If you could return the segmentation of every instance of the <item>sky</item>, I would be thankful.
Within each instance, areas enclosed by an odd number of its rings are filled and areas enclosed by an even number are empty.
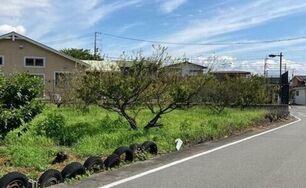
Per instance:
[[[154,41],[162,41],[174,43],[187,43],[190,45],[161,44],[168,48],[168,53],[175,58],[187,58],[192,62],[200,64],[215,63],[218,70],[243,70],[258,73],[263,73],[264,61],[268,54],[278,54],[283,51],[285,67],[292,74],[306,74],[306,39],[279,42],[242,45],[234,45],[229,43],[261,41],[287,39],[306,36],[306,0],[187,0],[58,0],[0,0],[0,34],[15,31],[56,49],[69,48],[84,48],[93,50],[94,33],[98,31],[97,44],[100,53],[109,57],[119,57],[122,53],[131,54],[142,51],[145,56],[152,53],[152,42],[146,42],[120,39],[110,35]],[[269,75],[278,74],[279,64],[277,58],[266,60]],[[200,44],[228,43],[223,45],[197,45]]]

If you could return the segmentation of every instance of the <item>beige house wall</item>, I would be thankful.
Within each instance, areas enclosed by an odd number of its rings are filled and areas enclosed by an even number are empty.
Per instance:
[[[5,75],[9,75],[17,73],[24,73],[42,75],[44,76],[45,92],[49,92],[53,91],[56,93],[54,85],[55,76],[55,72],[74,72],[81,71],[83,66],[76,62],[39,46],[22,39],[17,39],[14,41],[11,39],[0,39],[0,56],[4,56],[4,64],[0,66],[0,71]],[[40,57],[45,59],[44,63],[44,67],[25,67],[25,57]]]

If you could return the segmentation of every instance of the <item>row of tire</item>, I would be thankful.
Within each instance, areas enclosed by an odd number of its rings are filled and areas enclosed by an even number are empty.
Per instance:
[[[23,174],[18,172],[12,172],[5,175],[0,179],[0,188],[28,188],[37,187],[42,188],[47,187],[61,183],[66,179],[71,179],[77,176],[84,175],[86,171],[93,172],[98,172],[103,170],[103,169],[107,170],[120,165],[121,160],[132,162],[139,153],[146,152],[151,154],[156,155],[158,151],[157,145],[151,141],[147,141],[142,144],[133,144],[128,147],[123,146],[118,148],[109,156],[103,161],[102,158],[96,156],[90,157],[85,161],[83,165],[78,162],[73,162],[64,167],[64,168],[61,172],[54,169],[50,169],[46,171],[41,175],[36,183],[29,181],[27,177]]]

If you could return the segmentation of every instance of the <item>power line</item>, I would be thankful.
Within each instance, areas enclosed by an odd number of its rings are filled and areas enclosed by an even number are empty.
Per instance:
[[[186,46],[190,45],[196,46],[194,45],[201,46],[209,46],[228,45],[244,45],[259,44],[276,43],[289,41],[304,40],[306,39],[306,36],[297,37],[293,38],[280,39],[272,40],[255,41],[243,42],[220,42],[202,43],[188,43],[172,42],[166,41],[148,40],[142,39],[129,37],[116,35],[108,33],[101,32],[102,35],[109,36],[109,37],[121,39],[126,40],[130,40],[134,41],[151,43],[155,44],[159,44],[178,45],[186,45]]]

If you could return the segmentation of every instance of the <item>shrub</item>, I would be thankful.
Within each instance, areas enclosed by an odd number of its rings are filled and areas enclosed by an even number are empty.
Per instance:
[[[42,91],[42,83],[39,78],[31,77],[25,74],[20,74],[8,77],[0,76],[0,139],[4,137],[9,131],[14,129],[18,127],[24,123],[31,120],[38,114],[42,111],[43,106],[42,102],[36,99]]]
[[[44,120],[39,124],[41,125],[36,126],[36,130],[39,135],[44,135],[49,138],[51,138],[58,142],[59,144],[64,145],[68,144],[66,139],[65,124],[65,120],[63,116],[59,114],[53,113],[51,114],[47,114],[47,115]]]
[[[219,81],[216,77],[209,80],[206,85],[203,86],[197,96],[194,100],[201,103],[207,104],[212,110],[218,114],[221,114],[226,107],[239,107],[243,108],[258,104],[268,104],[272,102],[271,93],[275,92],[274,89],[267,85],[265,78],[256,75],[248,78],[234,78],[226,77]]]

